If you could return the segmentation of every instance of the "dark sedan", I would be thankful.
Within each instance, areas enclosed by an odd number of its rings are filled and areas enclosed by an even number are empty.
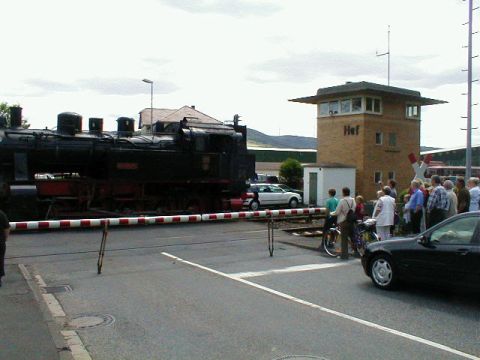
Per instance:
[[[373,243],[368,246],[362,259],[362,264],[366,274],[371,278],[375,286],[384,289],[392,289],[401,281],[407,281],[429,283],[444,287],[474,290],[480,290],[480,211],[455,215],[454,216],[416,236],[408,238],[395,239]]]

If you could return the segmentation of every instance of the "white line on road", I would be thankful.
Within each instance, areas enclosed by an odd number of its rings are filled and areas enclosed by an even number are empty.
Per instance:
[[[291,301],[310,307],[335,316],[378,330],[414,341],[437,349],[441,350],[469,359],[476,360],[480,360],[480,357],[460,351],[456,349],[416,336],[393,329],[368,321],[321,306],[301,299],[252,282],[244,279],[234,277],[230,275],[180,258],[166,252],[162,252],[163,255],[180,262],[212,273],[253,287],[266,292]]]
[[[343,266],[347,265],[351,265],[353,263],[340,263],[318,264],[309,264],[305,265],[293,266],[285,268],[268,270],[255,272],[246,272],[227,274],[230,276],[236,278],[242,278],[240,279],[262,276],[274,274],[279,274],[297,272],[325,269]]]

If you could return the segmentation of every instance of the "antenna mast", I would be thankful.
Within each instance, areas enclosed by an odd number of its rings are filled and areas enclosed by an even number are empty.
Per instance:
[[[376,56],[378,57],[387,55],[388,59],[388,86],[390,86],[390,25],[388,25],[388,35],[387,42],[388,40],[387,48],[387,52],[379,54],[376,51]]]

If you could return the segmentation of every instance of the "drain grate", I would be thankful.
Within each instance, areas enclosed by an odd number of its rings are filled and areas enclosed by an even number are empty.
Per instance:
[[[42,287],[46,294],[47,292],[48,294],[57,293],[72,292],[72,289],[70,285],[60,285],[56,286],[48,286]]]
[[[86,314],[80,314],[75,317],[69,321],[68,326],[74,329],[82,329],[91,328],[99,326],[107,326],[112,324],[115,322],[115,318],[111,315],[107,314],[95,314],[90,313]]]

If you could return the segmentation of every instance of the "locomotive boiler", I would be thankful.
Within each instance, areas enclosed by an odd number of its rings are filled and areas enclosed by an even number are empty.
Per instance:
[[[232,125],[202,123],[195,118],[185,118],[177,123],[155,123],[151,134],[134,134],[134,119],[123,117],[117,119],[117,132],[103,132],[103,118],[89,118],[89,131],[82,131],[82,116],[75,113],[62,113],[58,115],[56,130],[25,129],[21,127],[21,108],[11,108],[10,127],[6,126],[5,121],[0,121],[0,207],[6,211],[12,220],[22,220],[88,216],[139,214],[166,214],[188,212],[205,212],[226,210],[241,206],[241,197],[246,188],[246,180],[254,175],[255,157],[246,153],[246,127],[238,125],[238,115]]]

